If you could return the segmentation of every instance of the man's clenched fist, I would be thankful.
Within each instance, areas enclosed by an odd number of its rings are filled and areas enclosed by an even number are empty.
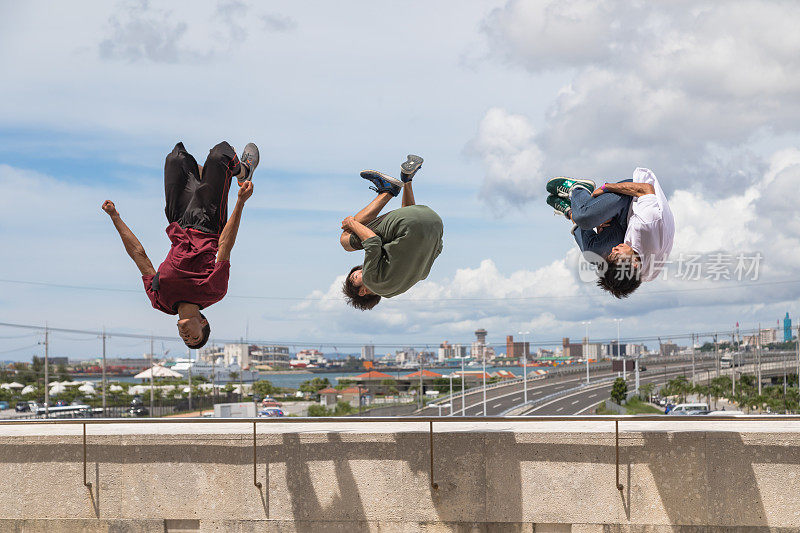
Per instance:
[[[238,192],[238,198],[243,202],[247,201],[252,195],[254,188],[253,184],[250,180],[243,183]]]
[[[106,200],[102,205],[102,210],[106,212],[109,216],[113,216],[118,214],[117,213],[115,205],[112,200]]]

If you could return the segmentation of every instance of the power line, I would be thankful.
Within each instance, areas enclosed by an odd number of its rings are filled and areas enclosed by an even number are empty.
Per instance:
[[[605,294],[599,293],[586,295],[586,294],[551,296],[537,296],[470,297],[456,297],[404,298],[390,300],[391,303],[419,302],[462,301],[466,302],[481,301],[532,301],[543,300],[552,301],[556,300],[593,299],[606,298]],[[719,286],[678,289],[669,289],[637,292],[637,297],[693,292],[726,291],[745,288],[786,285],[800,283],[800,279],[745,283],[726,283]],[[141,289],[134,289],[73,285],[34,281],[1,279],[0,283],[5,283],[67,289],[106,292],[141,293]],[[239,295],[229,294],[227,298],[258,300],[316,302],[344,301],[341,297],[332,298],[326,297],[293,297],[258,295]]]
[[[364,346],[365,342],[353,343],[342,342],[290,341],[266,340],[250,339],[248,343],[257,345],[306,346],[313,346],[333,348],[359,348]],[[679,333],[631,337],[621,337],[619,342],[633,343],[654,342],[662,338],[673,340],[690,339],[693,335],[699,338],[708,337],[713,337],[720,332],[716,330],[712,332]],[[105,331],[105,337],[116,337],[146,340],[150,339],[169,342],[176,342],[181,340],[175,337]],[[399,347],[422,348],[438,347],[440,341],[411,343],[407,342],[391,343],[368,343],[376,347],[389,348]],[[50,333],[64,333],[103,336],[103,332],[99,331],[65,328],[46,327]],[[45,326],[29,324],[21,324],[0,322],[0,327],[9,327],[41,331],[45,331]],[[538,346],[542,347],[562,344],[563,339],[529,342],[529,346]],[[242,338],[228,339],[215,337],[213,341],[221,343],[240,343]],[[612,338],[597,338],[593,342],[605,344],[618,341],[616,336]],[[740,329],[740,334],[755,333],[759,330],[755,329]],[[506,342],[486,343],[485,346],[505,346]],[[451,344],[471,345],[473,340]]]

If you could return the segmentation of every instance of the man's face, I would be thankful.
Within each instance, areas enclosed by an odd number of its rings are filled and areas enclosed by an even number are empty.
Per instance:
[[[622,243],[613,248],[608,257],[609,262],[617,263],[628,262],[634,265],[638,265],[638,257],[633,249],[629,245]]]
[[[199,316],[194,316],[190,318],[180,319],[177,324],[179,335],[187,346],[196,345],[202,338],[202,329],[208,324],[207,320]]]
[[[362,269],[358,269],[353,272],[350,276],[350,280],[353,284],[353,285],[359,289],[359,296],[365,296],[373,293],[363,284],[362,275]]]

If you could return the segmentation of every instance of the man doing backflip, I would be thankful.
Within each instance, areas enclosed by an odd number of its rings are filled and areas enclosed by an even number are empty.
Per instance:
[[[554,178],[548,181],[547,190],[550,194],[546,202],[574,223],[572,232],[582,252],[592,252],[605,259],[606,267],[598,281],[599,286],[618,298],[627,297],[639,287],[642,281],[650,281],[656,278],[665,264],[672,249],[675,229],[675,221],[662,188],[653,172],[645,168],[636,168],[631,179],[615,183],[607,183],[596,189],[593,180],[565,178]]]
[[[140,242],[120,217],[113,202],[107,199],[101,207],[110,217],[121,238],[127,253],[140,270],[145,290],[154,308],[179,317],[177,324],[180,337],[189,348],[195,349],[203,347],[210,336],[210,325],[201,310],[221,300],[227,292],[230,264],[230,254],[236,238],[244,205],[253,192],[252,176],[260,158],[256,144],[250,143],[245,147],[240,160],[228,142],[222,142],[210,150],[204,166],[199,166],[194,157],[186,151],[182,143],[178,143],[166,159],[164,174],[166,204],[165,213],[169,224],[166,231],[172,245],[164,262],[155,270]],[[227,198],[232,178],[236,178],[240,188],[232,216],[228,219]]]
[[[373,170],[364,170],[360,175],[375,185],[370,188],[378,193],[377,197],[354,216],[349,216],[342,221],[340,243],[346,251],[364,249],[364,264],[353,267],[347,276],[343,285],[343,291],[350,305],[361,310],[373,309],[383,297],[392,297],[400,294],[427,277],[434,262],[442,250],[443,223],[440,217],[429,207],[415,204],[412,186],[412,179],[423,163],[423,158],[411,154],[401,166],[401,180]],[[402,189],[402,208],[377,216],[390,199],[398,195]]]

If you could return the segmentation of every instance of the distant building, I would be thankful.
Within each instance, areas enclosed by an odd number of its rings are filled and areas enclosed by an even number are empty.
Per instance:
[[[754,346],[760,343],[761,346],[768,344],[778,342],[777,329],[771,328],[762,328],[757,336],[756,334],[744,336],[744,344],[750,346]]]
[[[364,360],[373,361],[375,358],[375,345],[364,345],[361,349],[361,359]]]
[[[250,357],[250,345],[245,343],[237,343],[233,344],[226,344],[224,347],[224,362],[226,365],[237,364],[242,368],[249,368],[251,362]]]
[[[323,366],[327,363],[323,353],[315,349],[304,349],[306,350],[301,350],[296,353],[295,358],[291,359],[290,364],[293,367],[302,368],[310,366]]]
[[[508,335],[506,338],[506,357],[512,359],[521,359],[524,357],[528,359],[530,358],[530,351],[529,342],[515,342],[512,335]]]
[[[583,357],[583,345],[579,343],[570,343],[570,339],[566,337],[562,339],[562,343],[563,357],[568,358],[575,359]]]
[[[603,348],[602,344],[598,343],[585,343],[584,346],[587,352],[583,355],[590,360],[598,361],[602,358],[603,354]]]
[[[50,356],[48,359],[49,364],[55,366],[64,365],[68,365],[68,357],[57,356],[57,357]]]
[[[609,357],[619,357],[626,354],[627,347],[625,343],[620,343],[618,346],[616,341],[612,341],[606,345],[606,352]]]
[[[679,354],[680,348],[676,344],[669,341],[667,341],[660,344],[660,356],[665,357]]]
[[[272,369],[285,369],[289,368],[292,357],[288,346],[272,345],[260,345],[251,348],[250,353],[251,366],[258,368],[268,367]]]
[[[784,342],[788,342],[792,340],[792,322],[789,316],[789,313],[787,312],[783,322],[783,328],[784,332],[783,336],[784,338]]]

